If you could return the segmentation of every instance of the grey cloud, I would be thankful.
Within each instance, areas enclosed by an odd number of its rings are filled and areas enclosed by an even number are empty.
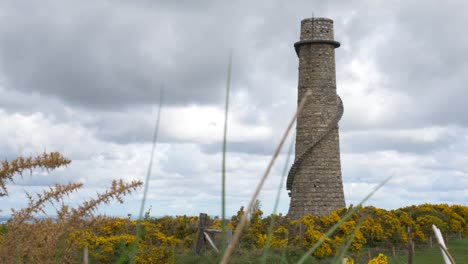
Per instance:
[[[271,89],[275,81],[256,80],[251,73],[258,72],[281,79],[292,80],[285,83],[294,91],[296,86],[297,63],[292,44],[298,39],[300,19],[313,15],[327,15],[334,11],[332,2],[326,5],[319,2],[297,1],[295,5],[285,4],[281,1],[249,2],[249,9],[244,6],[248,2],[231,3],[208,1],[195,4],[184,1],[148,1],[134,4],[108,1],[91,4],[76,2],[59,3],[52,1],[43,1],[39,4],[18,1],[13,4],[4,4],[5,15],[0,18],[4,22],[0,28],[0,67],[7,87],[24,91],[36,91],[45,96],[53,96],[75,105],[94,108],[111,108],[116,109],[130,105],[154,103],[162,82],[166,82],[167,100],[170,104],[198,103],[203,104],[218,104],[223,98],[229,49],[234,48],[233,86],[247,86],[254,91],[254,96],[260,99],[257,104],[266,106],[283,97],[285,93],[280,89]],[[337,6],[336,10],[343,12],[341,7]]]
[[[388,78],[387,89],[402,91],[412,98],[413,105],[409,111],[400,111],[403,117],[416,124],[426,124],[431,123],[468,125],[468,119],[464,113],[467,93],[464,85],[468,81],[465,73],[467,69],[468,37],[460,32],[464,32],[468,20],[464,11],[467,7],[465,2],[455,5],[453,1],[442,4],[432,1],[413,1],[406,4],[395,7],[393,19],[382,23],[394,23],[394,29],[385,34],[385,41],[378,47],[376,60],[378,68]]]
[[[230,46],[236,45],[235,40],[242,29],[236,28],[225,21],[226,27],[219,27],[213,14],[206,15],[202,12],[193,14],[175,13],[171,10],[137,8],[115,2],[114,4],[106,3],[95,6],[87,4],[67,5],[54,2],[47,2],[34,8],[20,9],[10,5],[5,5],[6,15],[2,17],[0,45],[0,63],[5,85],[9,88],[27,91],[37,91],[46,96],[54,96],[76,105],[95,108],[117,108],[140,103],[154,103],[162,82],[166,82],[168,103],[185,103],[189,102],[212,103],[222,98],[226,77],[227,60]],[[245,68],[237,67],[233,69],[241,76]],[[43,12],[57,10],[46,16]],[[246,64],[238,61],[239,65]]]
[[[396,113],[388,113],[387,116],[396,116],[376,125],[380,128],[384,126],[389,129],[406,127],[411,128],[437,124],[467,126],[468,120],[465,111],[466,84],[467,59],[468,36],[459,33],[464,31],[468,20],[465,15],[466,4],[452,1],[441,3],[434,1],[412,1],[393,5],[384,2],[362,3],[355,4],[342,16],[335,20],[335,34],[342,45],[336,52],[338,89],[344,90],[348,87],[340,86],[340,80],[354,80],[350,65],[353,59],[374,63],[376,72],[382,76],[381,83],[373,84],[368,88],[374,91],[384,91],[391,94],[400,94],[406,98],[406,102],[401,102],[401,107],[392,110]]]
[[[120,111],[102,111],[84,112],[90,116],[89,121],[84,121],[87,127],[93,130],[96,137],[104,141],[109,141],[121,144],[134,143],[142,143],[152,141],[156,120],[156,111],[150,107],[133,107],[133,108]],[[165,134],[163,137],[159,137],[158,142],[168,142]]]

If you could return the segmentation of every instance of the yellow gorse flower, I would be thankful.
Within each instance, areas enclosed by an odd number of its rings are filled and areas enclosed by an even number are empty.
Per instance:
[[[372,259],[367,263],[369,264],[388,264],[388,262],[387,258],[384,254],[380,253],[376,258]]]

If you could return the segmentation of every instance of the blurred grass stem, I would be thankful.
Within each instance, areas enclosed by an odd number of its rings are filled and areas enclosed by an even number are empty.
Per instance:
[[[274,163],[279,154],[282,147],[290,131],[298,116],[302,111],[305,105],[307,99],[310,95],[310,92],[305,94],[305,95],[299,105],[297,110],[289,124],[287,128],[268,165],[255,191],[250,200],[250,202],[237,227],[233,235],[233,237],[220,263],[227,264],[230,257],[234,251],[235,247],[239,241],[242,231],[247,223],[248,217],[249,212],[251,212],[252,207],[255,202]]]
[[[232,67],[232,50],[229,55],[227,74],[226,92],[225,103],[224,127],[223,136],[222,159],[222,172],[221,201],[221,206],[222,210],[221,215],[222,242],[221,250],[223,251],[226,247],[226,187],[226,163],[227,141],[227,129],[228,123],[229,101],[230,87]]]
[[[164,85],[163,83],[160,91],[159,104],[156,120],[152,141],[152,145],[150,157],[144,186],[144,190],[140,208],[136,229],[136,236],[134,242],[131,247],[130,262],[133,263],[135,255],[136,255],[137,247],[138,240],[140,239],[142,231],[141,230],[141,221],[143,217],[149,186],[149,182],[151,177],[152,170],[155,151],[156,149],[159,129],[160,119],[163,100],[164,92]],[[121,258],[118,262],[120,262]]]
[[[268,232],[268,234],[263,253],[261,261],[261,263],[266,263],[269,249],[270,247],[276,220],[276,213],[279,205],[280,197],[283,186],[284,181],[286,177],[289,167],[289,162],[293,149],[295,141],[295,137],[293,136],[289,147],[281,179],[278,189],[272,214],[271,215],[271,220]]]

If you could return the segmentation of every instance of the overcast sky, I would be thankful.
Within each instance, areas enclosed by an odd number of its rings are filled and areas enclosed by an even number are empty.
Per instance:
[[[468,204],[468,116],[466,107],[468,75],[468,1],[407,1],[327,1],[309,0],[299,1],[261,0],[255,1],[173,0],[135,1],[43,1],[0,0],[0,159],[11,159],[19,155],[33,155],[45,151],[60,151],[74,162],[68,167],[48,174],[40,172],[15,177],[16,185],[9,185],[10,196],[1,198],[3,214],[26,204],[24,191],[34,193],[53,183],[84,182],[85,188],[70,197],[71,205],[87,199],[109,186],[112,179],[144,179],[148,165],[160,91],[164,82],[165,92],[160,129],[147,203],[154,216],[207,213],[220,216],[221,164],[225,90],[229,52],[233,51],[232,85],[228,127],[227,188],[228,215],[235,214],[239,207],[246,204],[295,110],[297,102],[298,61],[293,45],[299,38],[301,19],[312,17],[327,17],[334,20],[335,39],[342,44],[336,51],[337,90],[344,102],[345,111],[340,124],[341,161],[346,204],[356,204],[379,183],[389,176],[394,176],[367,204],[388,209],[423,203]],[[260,196],[265,213],[271,213],[287,154],[287,145],[283,150]],[[99,212],[114,215],[138,214],[142,190],[136,195],[128,196],[124,205],[102,206]],[[281,193],[280,212],[287,213],[289,198],[284,187]]]

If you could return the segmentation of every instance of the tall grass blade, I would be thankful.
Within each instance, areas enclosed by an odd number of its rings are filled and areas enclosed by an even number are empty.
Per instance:
[[[337,228],[348,219],[358,210],[359,210],[362,205],[363,204],[377,191],[384,185],[389,181],[392,176],[391,176],[387,178],[377,186],[375,187],[373,191],[366,196],[357,206],[352,208],[342,219],[328,230],[325,235],[320,238],[301,258],[297,263],[297,264],[301,264],[306,262],[310,257],[313,252],[329,237],[330,237]]]
[[[150,160],[148,166],[147,173],[145,181],[144,191],[142,200],[140,208],[138,220],[141,221],[143,217],[146,200],[149,187],[149,183],[152,171],[154,156],[156,148],[158,136],[160,120],[161,111],[162,107],[164,91],[164,85],[163,85],[160,92],[159,105],[157,115],[156,122],[153,135],[152,143],[152,147],[150,156]],[[139,237],[138,228],[137,230],[137,238]]]
[[[235,247],[239,241],[242,231],[247,223],[249,212],[251,212],[252,207],[256,200],[273,165],[292,127],[298,116],[302,111],[305,105],[307,99],[310,95],[310,92],[307,92],[302,100],[299,105],[297,110],[289,124],[287,128],[268,165],[255,191],[250,200],[249,204],[237,226],[235,232],[231,241],[226,250],[220,263],[223,264],[227,264],[228,261],[233,252]]]
[[[278,208],[280,197],[282,190],[284,181],[286,177],[289,167],[289,161],[293,150],[295,139],[295,137],[293,136],[289,147],[285,163],[282,174],[281,180],[278,189],[274,205],[273,211],[271,215],[271,220],[270,225],[268,230],[268,234],[263,253],[261,261],[261,263],[266,263],[269,249],[270,247],[276,220],[276,213]]]
[[[159,104],[156,120],[155,127],[152,140],[152,147],[146,177],[143,195],[136,227],[136,236],[134,241],[130,247],[130,262],[132,263],[134,262],[134,258],[136,254],[137,248],[137,244],[141,236],[142,231],[141,230],[141,221],[143,217],[146,200],[149,187],[149,183],[152,171],[155,150],[156,150],[159,129],[160,119],[163,100],[164,92],[164,85],[163,83],[160,91]],[[121,263],[125,261],[127,251],[125,253],[121,255],[117,263]]]
[[[229,100],[230,88],[232,65],[232,50],[229,55],[227,75],[226,91],[225,104],[224,127],[223,136],[222,159],[222,175],[221,198],[221,206],[222,210],[221,215],[221,221],[222,237],[221,250],[224,251],[226,247],[226,187],[226,162],[227,140],[227,130],[228,120]]]

